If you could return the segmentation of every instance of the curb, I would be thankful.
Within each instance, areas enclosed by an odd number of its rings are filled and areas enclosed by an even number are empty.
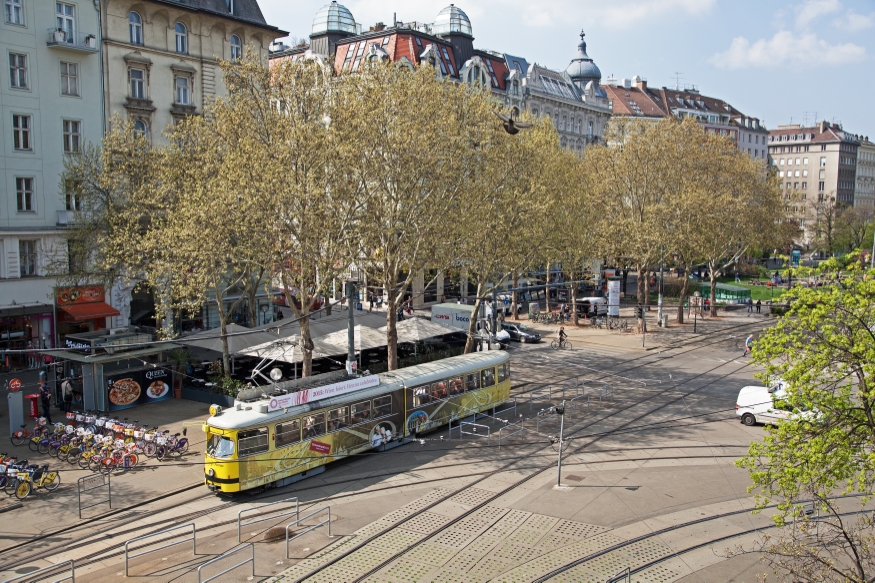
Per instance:
[[[0,505],[0,513],[1,513],[17,509],[22,507],[24,505],[20,502],[10,502],[4,505]]]

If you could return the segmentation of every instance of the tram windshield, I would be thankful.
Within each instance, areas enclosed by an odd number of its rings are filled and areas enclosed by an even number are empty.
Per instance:
[[[227,437],[219,435],[212,435],[207,446],[207,454],[212,457],[221,458],[226,458],[232,456],[235,448],[234,441]]]

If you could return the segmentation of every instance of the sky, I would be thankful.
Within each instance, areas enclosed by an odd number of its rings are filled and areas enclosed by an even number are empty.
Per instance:
[[[581,29],[586,31],[587,52],[606,78],[644,77],[651,87],[696,85],[702,94],[727,101],[746,115],[759,118],[771,129],[783,124],[828,120],[842,123],[846,131],[875,138],[875,99],[875,0],[551,0],[454,0],[471,19],[476,48],[506,52],[554,69],[564,69],[576,54]],[[391,24],[395,12],[399,21],[433,22],[438,12],[450,3],[445,0],[341,0],[365,30],[377,22]],[[307,38],[315,14],[328,0],[258,0],[267,22],[289,32],[294,38]]]

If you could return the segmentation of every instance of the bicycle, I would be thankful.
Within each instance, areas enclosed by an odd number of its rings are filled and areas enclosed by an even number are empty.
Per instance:
[[[189,445],[187,437],[180,438],[180,435],[186,436],[187,432],[187,428],[183,428],[182,434],[178,433],[171,435],[166,435],[170,430],[165,430],[165,436],[162,444],[162,438],[158,437],[158,442],[156,456],[159,460],[164,460],[172,454],[176,454],[180,456],[184,455],[188,450]]]
[[[26,425],[21,425],[21,429],[14,432],[11,436],[11,441],[13,445],[18,446],[22,445],[24,442],[30,440],[29,447],[32,451],[36,451],[36,446],[38,445],[40,437],[47,431],[45,418],[42,417],[36,420],[34,429],[32,432],[27,430]]]
[[[572,350],[572,344],[566,340],[558,341],[560,340],[553,340],[551,343],[551,348],[555,350],[565,349],[566,350]]]
[[[61,480],[58,471],[48,471],[48,463],[37,468],[33,467],[18,472],[16,480],[15,491],[15,495],[19,500],[23,500],[31,494],[34,488],[42,488],[50,492],[56,490],[60,485]]]

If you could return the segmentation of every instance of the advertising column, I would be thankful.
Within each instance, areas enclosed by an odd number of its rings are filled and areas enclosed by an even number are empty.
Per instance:
[[[620,279],[613,277],[608,280],[608,315],[614,317],[619,317],[620,301]]]

